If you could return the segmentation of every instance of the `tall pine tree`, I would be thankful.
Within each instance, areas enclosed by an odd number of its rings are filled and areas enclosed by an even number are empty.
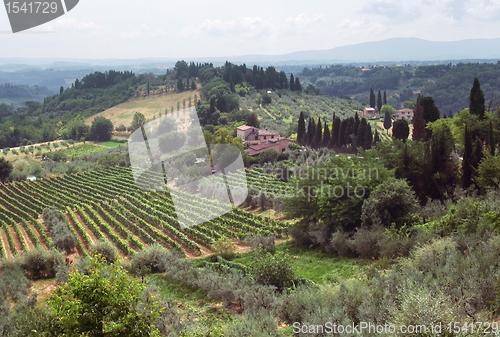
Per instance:
[[[382,99],[380,89],[378,92],[377,104],[377,108],[380,113],[382,106]]]
[[[384,119],[383,125],[386,130],[387,134],[389,132],[387,131],[391,128],[392,124],[392,117],[390,113],[389,109],[386,109]]]
[[[426,125],[424,117],[424,112],[422,107],[420,103],[420,96],[418,96],[416,104],[414,111],[413,124],[413,128],[412,139],[415,141],[426,141],[426,135],[427,137],[426,128],[425,130]]]
[[[386,91],[384,91],[383,98],[383,105],[387,105],[387,98]]]
[[[295,89],[295,80],[293,74],[291,74],[290,77],[289,89],[292,91],[296,90]]]
[[[331,136],[330,145],[331,148],[334,148],[338,146],[339,133],[341,121],[339,117],[335,117],[333,121]]]
[[[322,139],[323,133],[321,120],[319,117],[318,120],[316,127],[314,141],[314,147],[317,148],[321,146],[322,144]]]
[[[323,147],[328,147],[330,143],[330,131],[326,121],[324,123],[324,128],[323,143]]]
[[[470,101],[469,106],[469,110],[470,114],[477,115],[480,119],[484,119],[485,109],[485,101],[484,94],[480,87],[480,84],[478,78],[475,78],[471,90],[469,99]]]
[[[302,111],[301,111],[298,123],[297,136],[297,142],[302,146],[306,145],[305,144],[305,139],[306,131],[304,115]]]
[[[371,108],[375,108],[376,106],[376,100],[374,92],[372,88],[370,90],[370,106]]]
[[[297,91],[302,91],[302,87],[299,79],[298,76],[295,80],[294,90]]]
[[[356,136],[357,143],[356,146],[359,147],[365,147],[365,139],[367,124],[367,122],[365,118],[362,118],[359,125]]]

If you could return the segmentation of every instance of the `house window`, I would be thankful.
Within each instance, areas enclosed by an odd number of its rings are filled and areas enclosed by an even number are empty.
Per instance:
[[[266,140],[266,138],[268,137],[264,136],[264,140]]]
[[[273,139],[274,139],[274,135],[270,137],[272,138]]]

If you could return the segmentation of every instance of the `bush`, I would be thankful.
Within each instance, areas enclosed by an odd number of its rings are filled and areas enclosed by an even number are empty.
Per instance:
[[[261,250],[256,253],[256,260],[252,263],[251,268],[256,281],[264,285],[271,285],[276,287],[280,290],[293,285],[294,273],[290,258],[285,252],[278,252],[274,254]]]
[[[271,253],[275,252],[275,237],[273,236],[266,236],[262,235],[258,234],[260,235],[248,235],[245,239],[245,243],[249,245],[250,246],[252,251],[255,251],[261,249]]]
[[[66,264],[64,256],[59,252],[55,250],[49,250],[39,247],[29,250],[24,253],[21,265],[29,278],[34,279],[53,278],[56,276],[59,266]]]
[[[405,180],[391,178],[383,183],[375,187],[368,198],[363,202],[361,218],[364,225],[369,227],[376,225],[380,225],[388,227],[394,222],[398,228],[406,224],[411,225],[416,221],[415,214],[419,209],[419,205],[417,197]]]
[[[107,263],[111,264],[115,262],[117,258],[117,254],[118,254],[116,249],[110,242],[106,241],[96,241],[90,248],[90,255],[100,255],[105,259]]]
[[[145,249],[140,251],[135,254],[131,261],[131,269],[134,274],[142,276],[149,272],[154,273],[162,273],[166,271],[166,266],[164,265],[168,262],[168,257],[170,254],[165,248],[157,244],[155,244],[150,246]]]
[[[380,250],[380,244],[384,236],[384,232],[382,227],[376,227],[369,229],[365,227],[360,227],[356,232],[353,237],[352,241],[352,245],[355,249],[359,256],[363,258],[378,258]]]
[[[232,259],[235,256],[236,252],[236,247],[232,241],[228,238],[221,238],[214,243],[211,248],[214,252],[216,255],[220,256],[225,259],[228,260]]]
[[[76,247],[76,240],[75,238],[69,229],[69,225],[66,218],[64,214],[58,210],[54,208],[45,208],[43,212],[43,219],[46,226],[53,240],[55,247],[60,250],[64,250],[66,254],[70,254]]]
[[[356,249],[353,244],[352,240],[347,232],[342,231],[338,231],[333,233],[329,244],[327,247],[327,251],[333,252],[340,256],[352,256],[356,254]]]

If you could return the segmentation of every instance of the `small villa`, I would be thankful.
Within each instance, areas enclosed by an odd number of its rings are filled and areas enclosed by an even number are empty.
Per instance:
[[[286,137],[281,137],[277,132],[271,131],[267,129],[260,129],[250,126],[244,125],[237,128],[237,136],[242,138],[244,143],[250,144],[249,148],[245,151],[251,156],[256,156],[265,151],[272,149],[278,152],[278,153],[282,153],[289,148],[289,144],[294,142]]]

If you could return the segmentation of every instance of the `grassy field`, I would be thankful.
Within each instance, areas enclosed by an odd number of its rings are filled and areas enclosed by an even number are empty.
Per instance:
[[[126,145],[123,143],[116,142],[111,141],[107,142],[104,142],[97,144],[103,146],[110,148],[116,148],[122,145]]]
[[[308,250],[295,246],[294,242],[290,240],[276,245],[276,250],[286,252],[293,257],[292,264],[296,271],[296,275],[307,279],[319,284],[332,283],[338,283],[340,280],[355,277],[362,268],[370,264],[370,260],[340,258],[326,252],[322,249]],[[231,261],[249,265],[253,262],[253,255],[248,253],[246,254],[241,254]]]
[[[180,103],[180,109],[183,109],[183,100],[186,104],[186,108],[188,108],[189,97],[191,97],[192,106],[194,106],[194,96],[200,97],[200,89],[193,91],[186,91],[181,93],[157,95],[146,97],[133,98],[128,101],[111,108],[91,117],[86,120],[86,124],[90,125],[95,117],[101,116],[111,120],[115,126],[124,125],[127,127],[130,126],[135,112],[139,112],[143,114],[148,121],[158,117],[160,113],[164,116],[166,108],[170,113],[172,106],[175,112],[177,109],[177,104]]]

